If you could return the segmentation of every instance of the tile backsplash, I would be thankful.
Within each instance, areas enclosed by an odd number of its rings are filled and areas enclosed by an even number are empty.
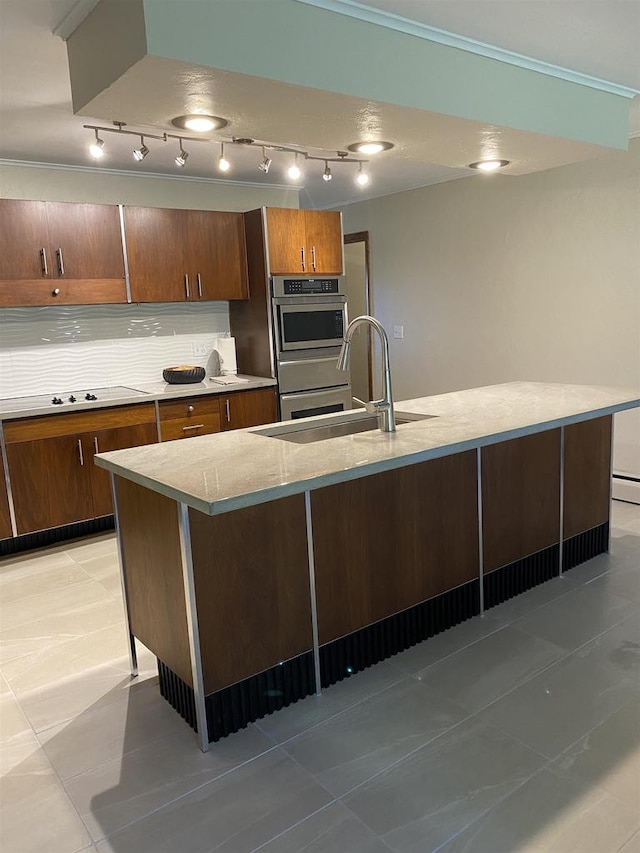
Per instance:
[[[0,398],[64,392],[70,390],[161,381],[163,367],[184,363],[214,368],[213,339],[229,333],[228,302],[208,302],[195,304],[102,305],[16,308],[0,309]]]

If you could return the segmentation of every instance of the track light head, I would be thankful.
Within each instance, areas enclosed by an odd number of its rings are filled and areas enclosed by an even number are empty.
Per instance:
[[[188,158],[189,154],[184,149],[182,143],[182,139],[179,139],[180,150],[178,154],[175,158],[175,164],[181,167],[184,167]]]
[[[104,142],[100,137],[99,139],[97,128],[95,131],[95,140],[90,144],[89,149],[91,155],[96,159],[101,159],[104,155]]]
[[[144,136],[140,136],[141,143],[140,147],[133,150],[133,156],[136,161],[141,161],[149,154],[149,150],[144,141]]]
[[[263,160],[258,166],[259,169],[266,174],[267,174],[271,165],[272,160],[266,156],[266,151],[264,147],[262,147]]]
[[[332,180],[332,173],[327,161],[325,159],[325,169],[324,169],[322,177],[325,182],[328,182]]]
[[[224,153],[224,143],[221,143],[221,151],[220,155],[218,159],[218,167],[220,171],[225,172],[229,171],[231,165],[229,161],[225,158]]]
[[[298,165],[298,153],[296,152],[294,156],[295,157],[294,162],[289,168],[287,173],[289,178],[293,180],[297,180],[301,177],[302,173]]]
[[[359,162],[358,171],[356,177],[356,183],[360,186],[366,186],[369,182],[369,177],[368,173],[363,170],[363,162]]]

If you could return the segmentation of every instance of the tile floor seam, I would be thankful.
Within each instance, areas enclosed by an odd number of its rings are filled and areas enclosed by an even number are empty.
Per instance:
[[[321,813],[332,806],[336,804],[336,800],[334,799],[317,810],[295,822],[285,829],[251,850],[250,853],[256,853],[280,838],[288,832],[304,823],[304,822]]]
[[[218,776],[208,780],[152,809],[145,814],[134,819],[118,827],[115,832],[102,836],[93,842],[96,844],[117,836],[125,830],[149,818],[153,815],[172,805],[215,782],[219,782],[223,778],[269,753],[272,752],[279,747],[275,746],[268,749],[257,755],[256,755],[225,771]],[[193,748],[198,749],[195,739],[193,743]]]

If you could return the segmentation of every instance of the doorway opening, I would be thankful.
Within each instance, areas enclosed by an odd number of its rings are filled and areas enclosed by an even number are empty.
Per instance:
[[[364,314],[371,314],[369,232],[363,231],[344,235],[345,287],[349,320]],[[350,357],[350,370],[352,395],[366,401],[373,399],[373,385],[371,341],[371,329],[362,327],[356,331],[352,343]]]

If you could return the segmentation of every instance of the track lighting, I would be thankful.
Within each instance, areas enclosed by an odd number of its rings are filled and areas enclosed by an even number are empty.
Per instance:
[[[369,182],[369,176],[363,169],[363,162],[361,161],[358,165],[358,170],[356,178],[356,183],[361,186],[366,186]]]
[[[260,163],[258,167],[263,173],[267,174],[271,165],[272,160],[266,156],[266,152],[265,147],[262,147],[262,151],[263,159],[261,163]]]
[[[184,150],[181,137],[179,140],[180,149],[178,154],[175,158],[175,164],[181,167],[184,167],[188,158],[189,154]]]
[[[218,167],[220,171],[225,172],[229,171],[231,165],[229,161],[225,158],[224,153],[224,143],[221,143],[221,151],[220,155],[218,159]]]
[[[142,134],[140,137],[141,143],[140,147],[133,150],[133,156],[136,161],[141,161],[149,154],[149,150],[144,141],[144,137]]]
[[[95,131],[95,141],[89,145],[89,150],[91,155],[96,159],[101,159],[104,155],[104,142],[100,137],[99,139],[97,128]]]
[[[223,141],[204,137],[164,132],[152,133],[153,127],[142,133],[138,130],[129,129],[124,122],[114,121],[113,126],[83,125],[85,129],[94,130],[95,138],[88,148],[94,158],[98,159],[104,156],[104,142],[99,133],[110,133],[140,138],[140,145],[133,150],[133,158],[139,162],[146,158],[150,151],[145,141],[153,140],[163,144],[175,139],[178,144],[178,151],[174,159],[176,165],[183,169],[190,155],[185,148],[185,142],[190,147],[195,143],[220,145],[220,153],[217,162],[218,171],[226,174],[233,168],[231,163],[225,156],[225,145],[260,147],[262,156],[257,168],[267,175],[273,163],[272,156],[293,155],[293,161],[287,171],[288,178],[295,182],[304,177],[299,159],[325,164],[321,173],[323,181],[328,182],[333,179],[333,168],[340,170],[341,166],[334,167],[334,164],[351,163],[357,165],[356,183],[363,187],[369,183],[369,176],[364,167],[370,161],[351,156],[347,150],[331,150],[319,148],[307,150],[291,145],[282,145],[245,136],[233,136]],[[373,152],[373,148],[384,150],[393,147],[391,143],[370,142],[351,145],[349,150],[365,150]],[[216,119],[208,116],[181,116],[172,121],[176,126],[187,127],[187,119]],[[490,168],[488,160],[471,166],[483,169]],[[508,161],[495,161],[498,165],[493,168],[507,165]],[[223,126],[228,123],[223,119],[219,119]]]
[[[293,180],[297,180],[301,177],[302,173],[298,165],[298,152],[295,152],[294,157],[294,163],[289,168],[287,173],[289,178]]]

